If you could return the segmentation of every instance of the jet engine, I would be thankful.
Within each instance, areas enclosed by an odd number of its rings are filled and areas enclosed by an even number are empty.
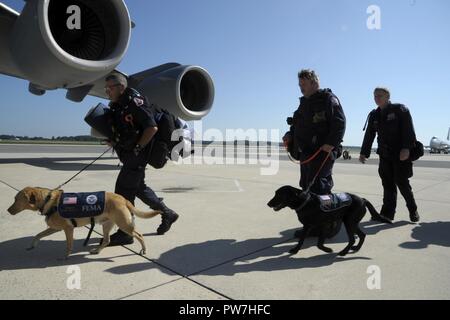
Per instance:
[[[32,85],[30,89],[43,89],[70,88],[79,87],[90,83],[102,77],[112,71],[119,64],[127,50],[130,39],[131,21],[127,8],[122,0],[28,0],[22,12],[13,26],[10,42],[11,55],[23,78],[29,80]]]

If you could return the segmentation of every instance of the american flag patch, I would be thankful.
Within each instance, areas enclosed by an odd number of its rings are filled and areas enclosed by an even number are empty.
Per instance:
[[[331,197],[328,195],[321,195],[319,196],[322,201],[331,201]]]
[[[77,204],[77,197],[65,197],[63,200],[63,204],[66,205]]]

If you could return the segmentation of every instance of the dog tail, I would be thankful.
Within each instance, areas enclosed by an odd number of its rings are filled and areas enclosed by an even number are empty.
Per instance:
[[[127,201],[126,204],[131,213],[139,217],[139,218],[148,219],[152,218],[160,214],[162,213],[159,211],[151,211],[147,212],[141,211],[134,207],[131,202]]]
[[[366,199],[363,198],[365,205],[369,211],[371,215],[372,218],[378,221],[384,222],[385,223],[392,224],[393,222],[379,214],[372,204]]]

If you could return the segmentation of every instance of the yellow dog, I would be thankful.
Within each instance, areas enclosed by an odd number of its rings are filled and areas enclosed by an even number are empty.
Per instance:
[[[95,222],[103,225],[103,240],[101,244],[89,252],[93,254],[98,254],[109,244],[111,231],[115,224],[123,231],[136,238],[140,243],[142,248],[140,252],[141,256],[146,253],[146,249],[143,236],[135,230],[135,227],[132,214],[145,219],[151,218],[162,213],[158,211],[143,212],[135,208],[130,202],[120,195],[113,193],[105,192],[105,208],[102,214],[95,217]],[[8,211],[12,216],[24,210],[40,211],[42,215],[46,215],[53,208],[57,207],[63,190],[53,190],[37,187],[27,187],[17,193],[14,203],[9,207]],[[73,231],[75,227],[71,221],[60,216],[57,211],[47,216],[46,221],[48,228],[35,236],[30,247],[26,250],[33,250],[41,239],[62,230],[66,233],[67,249],[65,258],[67,259],[72,252],[73,242]],[[76,226],[80,227],[91,223],[91,218],[75,218]]]

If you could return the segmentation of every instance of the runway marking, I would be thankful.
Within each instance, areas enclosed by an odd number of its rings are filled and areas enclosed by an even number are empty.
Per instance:
[[[0,182],[9,187],[19,192],[20,190],[10,185],[2,180],[0,180]]]
[[[432,185],[426,186],[422,188],[415,191],[414,190],[414,194],[415,192],[416,194],[428,189],[432,188],[445,183],[450,182],[450,179],[446,179],[446,180],[438,182],[438,183]]]
[[[239,182],[236,178],[234,181],[237,188],[238,188],[238,192],[242,192],[244,191]]]

